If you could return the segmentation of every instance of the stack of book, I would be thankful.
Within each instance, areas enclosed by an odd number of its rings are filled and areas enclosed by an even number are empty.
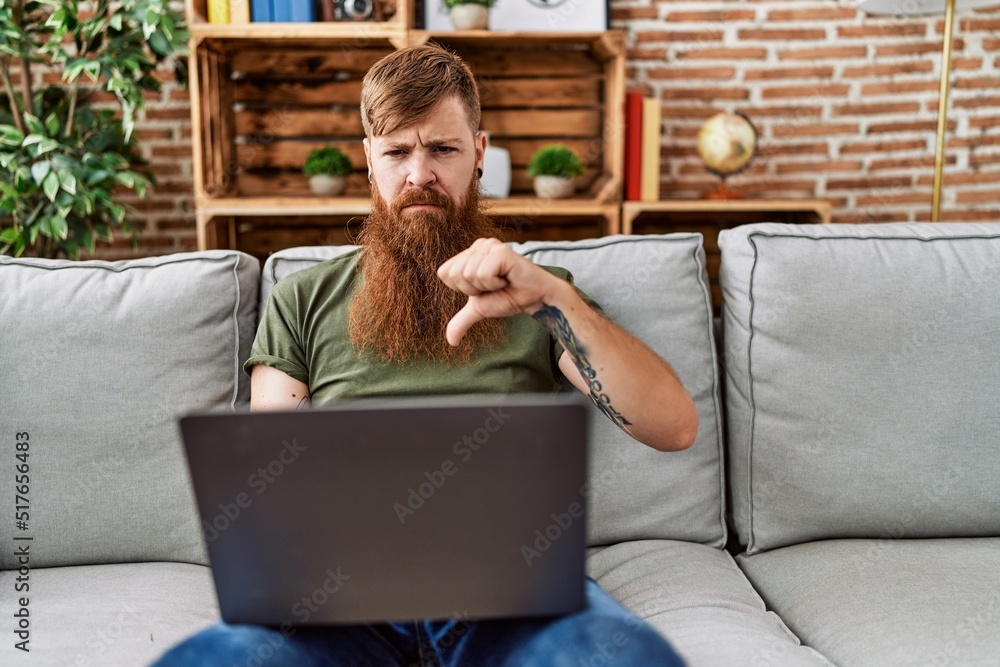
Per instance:
[[[315,18],[314,0],[208,0],[208,18],[210,23],[285,22],[313,22]],[[324,4],[329,4],[332,13],[332,1]]]
[[[629,201],[655,201],[659,199],[661,130],[661,107],[658,99],[646,97],[636,92],[630,92],[626,94],[625,124],[625,156],[624,173],[625,199]]]

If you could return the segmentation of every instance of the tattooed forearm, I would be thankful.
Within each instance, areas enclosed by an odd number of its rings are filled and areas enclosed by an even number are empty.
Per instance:
[[[533,318],[543,325],[562,344],[589,387],[589,396],[596,406],[613,422],[628,434],[627,426],[633,425],[612,406],[610,397],[602,391],[602,384],[597,378],[597,373],[586,356],[586,351],[577,339],[568,321],[562,312],[556,307],[545,305],[533,314]]]

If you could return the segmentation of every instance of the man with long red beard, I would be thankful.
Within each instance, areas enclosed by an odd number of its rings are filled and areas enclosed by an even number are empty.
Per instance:
[[[286,409],[350,397],[423,394],[553,392],[561,386],[560,372],[633,438],[661,451],[681,450],[693,444],[698,420],[694,405],[669,365],[648,347],[610,322],[569,282],[566,270],[538,266],[503,244],[478,199],[486,139],[480,131],[480,97],[471,71],[456,55],[433,45],[400,50],[376,63],[363,80],[361,106],[373,207],[360,238],[362,249],[285,277],[272,291],[249,361],[252,410]],[[586,610],[560,617],[468,622],[462,619],[300,629],[288,637],[271,628],[217,624],[172,649],[159,664],[232,664],[245,658],[249,646],[274,646],[273,656],[263,664],[328,665],[591,665],[596,657],[616,665],[681,665],[667,641],[588,578]]]

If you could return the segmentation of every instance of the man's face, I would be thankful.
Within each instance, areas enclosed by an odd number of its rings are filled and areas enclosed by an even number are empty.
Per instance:
[[[465,109],[456,95],[441,101],[435,109],[422,121],[385,135],[364,139],[364,146],[369,168],[378,192],[389,205],[400,195],[408,191],[433,190],[448,196],[456,207],[461,206],[476,169],[482,168],[487,138],[482,133],[472,134]],[[428,204],[416,204],[402,208],[402,217],[418,212],[443,215],[439,207]]]

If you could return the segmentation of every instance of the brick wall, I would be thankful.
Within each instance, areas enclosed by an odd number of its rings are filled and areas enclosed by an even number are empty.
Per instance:
[[[661,196],[694,198],[717,183],[704,171],[693,149],[699,124],[719,110],[746,112],[760,131],[760,153],[749,169],[731,179],[731,185],[754,197],[822,197],[834,201],[834,220],[844,222],[924,221],[929,220],[943,18],[906,18],[864,16],[855,9],[855,0],[613,0],[613,27],[627,31],[629,87],[661,98],[664,122]],[[942,219],[947,220],[1000,220],[1000,11],[961,13],[957,19]],[[107,258],[190,250],[195,247],[192,201],[190,126],[187,92],[164,71],[164,92],[149,99],[146,115],[137,134],[161,184],[146,200],[134,203],[144,214],[140,252],[133,253],[127,243],[98,253]]]

